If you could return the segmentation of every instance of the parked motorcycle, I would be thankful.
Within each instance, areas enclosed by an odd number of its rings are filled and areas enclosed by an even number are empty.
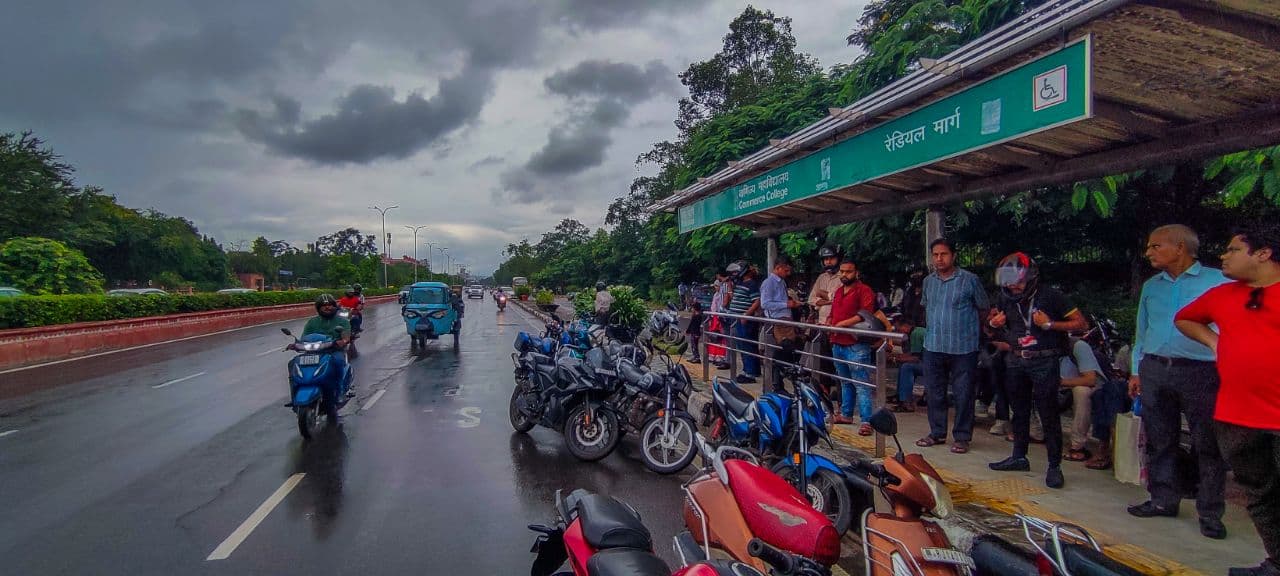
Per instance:
[[[573,576],[619,575],[636,576],[668,576],[672,574],[666,563],[654,554],[652,536],[633,507],[612,497],[594,494],[578,488],[565,499],[558,489],[555,496],[556,522],[551,526],[532,524],[529,529],[539,534],[531,551],[537,554],[531,572],[532,576],[549,576],[568,560]],[[760,572],[742,563],[724,560],[710,560],[683,567],[675,576],[763,576]]]
[[[948,517],[953,507],[950,494],[938,472],[919,454],[906,454],[896,436],[898,422],[891,411],[881,408],[868,422],[879,433],[893,438],[898,447],[897,454],[878,463],[865,459],[854,460],[848,470],[850,478],[869,482],[877,486],[889,504],[891,512],[879,513],[870,505],[861,516],[860,531],[868,576],[893,575],[927,576],[966,575],[973,573],[974,563],[970,556],[952,546],[944,531],[934,522],[923,518],[925,514],[940,518]]]
[[[663,360],[663,371],[651,370],[646,364],[644,356],[634,346],[612,345],[606,350],[617,354],[612,358],[614,370],[621,384],[606,404],[616,411],[626,430],[639,432],[642,456],[645,466],[660,474],[671,474],[686,468],[696,454],[694,435],[697,429],[694,418],[687,412],[688,399],[692,389],[692,380],[686,369],[677,362],[673,362],[666,350],[657,351],[647,339],[644,343],[651,353]]]
[[[828,515],[840,535],[852,525],[854,508],[843,470],[833,461],[811,451],[812,439],[824,439],[831,444],[825,421],[822,395],[811,385],[807,371],[785,367],[783,373],[790,376],[799,395],[782,392],[767,393],[757,399],[729,379],[715,378],[712,384],[712,400],[702,409],[703,424],[710,429],[709,440],[714,445],[728,445],[747,449],[772,465],[774,470],[804,494],[816,508]],[[795,470],[804,470],[804,475],[796,474]]]
[[[1023,532],[1034,553],[1022,549],[995,535],[984,535],[975,539],[971,553],[980,574],[995,576],[1008,576],[1028,574],[1043,576],[1138,576],[1140,572],[1107,556],[1093,537],[1083,528],[1074,524],[1056,523],[1025,515],[1016,515],[1023,525]]]
[[[840,535],[827,517],[813,508],[800,492],[759,463],[755,455],[741,448],[725,445],[714,448],[700,434],[695,437],[706,467],[682,487],[685,493],[683,516],[687,530],[676,537],[676,548],[685,563],[699,562],[711,557],[713,547],[763,572],[773,565],[775,574],[829,575],[831,566],[840,558]]]
[[[614,410],[604,404],[614,390],[614,381],[609,379],[604,352],[596,347],[581,359],[572,357],[566,348],[559,348],[554,357],[534,351],[522,351],[522,342],[518,335],[516,346],[519,353],[513,353],[515,385],[509,405],[509,419],[515,431],[524,433],[538,425],[563,432],[569,452],[583,461],[594,461],[604,458],[614,450],[621,438],[620,421]]]
[[[348,362],[340,366],[336,361],[337,355],[345,355],[346,351],[337,347],[334,340],[323,334],[310,334],[293,341],[286,349],[298,352],[289,362],[290,401],[286,406],[291,407],[297,415],[299,432],[304,439],[311,439],[326,422],[330,425],[338,425],[338,411],[347,403],[354,372]],[[283,334],[293,337],[292,332],[287,328],[281,328]]]

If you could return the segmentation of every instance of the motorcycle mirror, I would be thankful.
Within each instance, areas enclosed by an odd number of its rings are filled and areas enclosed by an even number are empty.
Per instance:
[[[281,332],[286,335],[289,336],[293,336],[292,332],[287,328],[281,328]]]
[[[873,430],[880,434],[890,436],[896,435],[897,429],[897,423],[896,418],[892,412],[885,408],[881,408],[871,416],[868,421]]]

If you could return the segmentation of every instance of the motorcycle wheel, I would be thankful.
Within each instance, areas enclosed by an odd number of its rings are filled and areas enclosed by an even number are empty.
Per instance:
[[[681,471],[691,463],[696,453],[694,435],[696,427],[694,422],[690,417],[673,415],[668,420],[666,430],[663,429],[664,418],[655,414],[649,417],[641,427],[640,440],[642,448],[642,455],[645,465],[656,473],[667,475]]]
[[[806,497],[814,507],[830,519],[841,536],[848,530],[852,522],[852,500],[843,477],[827,469],[820,469],[808,480]],[[787,460],[783,460],[772,466],[772,471],[786,480],[798,490],[800,482],[797,469]]]
[[[619,423],[615,415],[607,410],[595,410],[590,412],[584,403],[573,409],[569,414],[563,430],[568,450],[577,458],[584,461],[595,461],[605,458],[615,449],[620,440]],[[593,415],[593,419],[587,423],[588,414]]]
[[[509,420],[515,431],[519,433],[526,433],[535,426],[535,421],[519,410],[518,405],[518,400],[521,395],[522,387],[517,386],[513,391],[509,404]]]
[[[318,403],[313,403],[297,412],[298,427],[300,434],[304,440],[311,440],[319,430],[320,426],[319,410]]]

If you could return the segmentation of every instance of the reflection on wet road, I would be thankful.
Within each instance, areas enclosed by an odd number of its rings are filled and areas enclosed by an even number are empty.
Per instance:
[[[279,327],[301,328],[301,320],[5,375],[0,391],[0,431],[20,430],[0,439],[0,492],[9,496],[0,524],[0,554],[8,574],[300,574],[304,573],[455,574],[526,573],[531,563],[529,523],[551,521],[553,492],[581,487],[622,497],[639,510],[656,537],[657,553],[675,565],[668,538],[681,528],[679,479],[659,477],[645,469],[631,440],[603,462],[581,463],[568,454],[558,433],[537,427],[528,436],[512,432],[505,413],[511,388],[511,343],[518,331],[534,329],[537,322],[514,306],[500,313],[489,299],[469,301],[459,347],[446,338],[411,351],[396,305],[381,305],[369,312],[355,360],[357,395],[343,410],[344,425],[304,444],[286,403],[285,354],[272,352],[287,343]]]

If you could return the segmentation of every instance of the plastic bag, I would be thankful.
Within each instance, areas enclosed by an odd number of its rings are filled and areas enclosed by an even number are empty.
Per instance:
[[[1130,413],[1116,415],[1114,431],[1114,451],[1113,458],[1115,478],[1121,482],[1133,484],[1146,485],[1147,473],[1145,447],[1146,441],[1141,418]]]

